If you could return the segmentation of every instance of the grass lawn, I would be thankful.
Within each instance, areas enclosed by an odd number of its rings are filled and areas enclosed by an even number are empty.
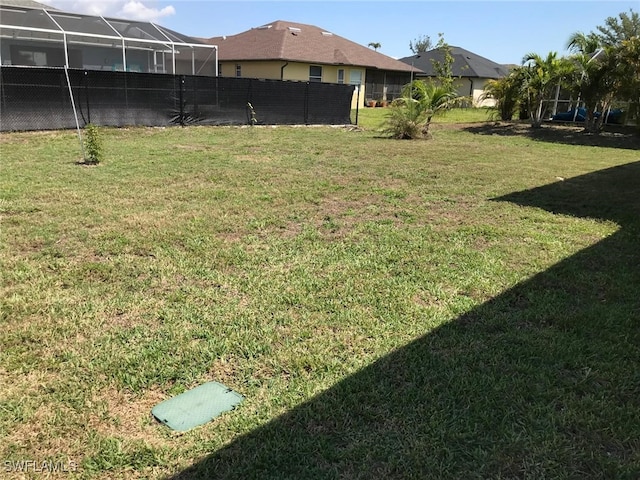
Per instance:
[[[485,108],[456,108],[437,115],[435,119],[434,123],[446,123],[444,124],[457,123],[486,122],[492,118],[492,110]],[[357,124],[362,127],[370,130],[374,130],[381,127],[389,108],[375,108],[363,107],[357,112],[352,109],[351,116],[352,123],[356,123],[356,113],[358,118]]]
[[[74,131],[1,134],[0,139],[0,468],[10,477],[41,477],[42,461],[71,470],[64,478],[254,478],[258,479],[409,478],[640,478],[640,158],[637,141],[618,133],[586,138],[570,127],[533,133],[523,126],[436,121],[431,141],[397,141],[379,138],[379,109],[360,111],[361,129],[318,127],[239,128],[217,127],[104,129],[105,161],[97,166],[78,166],[79,146]],[[206,425],[179,435],[151,419],[150,410],[157,402],[214,379],[245,395],[243,404]]]

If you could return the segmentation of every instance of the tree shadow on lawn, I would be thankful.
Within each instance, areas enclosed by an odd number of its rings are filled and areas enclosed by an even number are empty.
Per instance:
[[[540,273],[447,324],[384,357],[298,407],[238,439],[179,474],[174,479],[209,478],[272,479],[367,478],[637,478],[640,473],[640,332],[640,161],[494,199],[568,215],[615,221],[621,227],[615,234]]]
[[[528,123],[512,122],[490,122],[479,124],[471,124],[464,126],[463,130],[476,134],[506,136],[522,136],[533,140],[574,145],[595,146],[611,148],[618,148],[636,150],[640,150],[640,136],[634,127],[614,125],[606,125],[599,135],[586,134],[583,127],[572,124],[546,123],[540,128],[534,129]]]

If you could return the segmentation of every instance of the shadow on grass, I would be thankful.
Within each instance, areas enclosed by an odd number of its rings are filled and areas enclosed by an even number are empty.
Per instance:
[[[495,199],[564,214],[615,221],[621,226],[615,234],[544,271],[462,316],[386,356],[291,411],[240,438],[173,478],[178,479],[205,478],[279,479],[360,478],[638,478],[640,472],[640,260],[640,161]]]
[[[534,130],[528,123],[514,122],[492,122],[490,123],[474,124],[466,126],[462,129],[471,133],[486,135],[513,136],[523,136],[533,140],[574,145],[594,146],[640,150],[640,136],[635,128],[615,125],[607,125],[599,135],[586,134],[583,127],[572,124],[546,123],[540,128]]]

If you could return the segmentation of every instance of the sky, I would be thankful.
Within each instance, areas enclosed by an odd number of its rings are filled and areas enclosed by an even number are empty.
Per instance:
[[[501,64],[520,64],[524,56],[530,52],[545,55],[552,50],[566,55],[566,43],[571,34],[578,31],[587,33],[593,31],[609,17],[617,17],[621,12],[640,11],[640,0],[548,0],[440,1],[420,0],[406,1],[372,0],[367,1],[333,0],[317,1],[230,0],[38,0],[62,10],[120,18],[150,21],[189,36],[205,38],[225,35],[230,36],[278,20],[314,25],[365,46],[373,42],[382,44],[378,51],[394,58],[401,58],[411,55],[410,42],[428,35],[434,44],[438,41],[438,34],[442,33],[448,45],[464,48]]]

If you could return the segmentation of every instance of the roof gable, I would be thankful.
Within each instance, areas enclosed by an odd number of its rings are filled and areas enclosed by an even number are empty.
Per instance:
[[[450,51],[451,55],[454,59],[452,66],[452,72],[454,76],[459,77],[486,78],[500,78],[508,74],[508,68],[502,65],[460,47],[451,46]],[[437,74],[432,63],[435,61],[444,63],[444,50],[437,48],[426,52],[400,59],[400,61],[409,64],[413,62],[416,67],[421,69],[427,76],[436,76]]]
[[[217,45],[219,49],[219,61],[257,60],[277,60],[336,65],[350,65],[396,71],[411,72],[411,66],[315,26],[279,20],[232,36],[215,37],[205,40],[205,42]]]

